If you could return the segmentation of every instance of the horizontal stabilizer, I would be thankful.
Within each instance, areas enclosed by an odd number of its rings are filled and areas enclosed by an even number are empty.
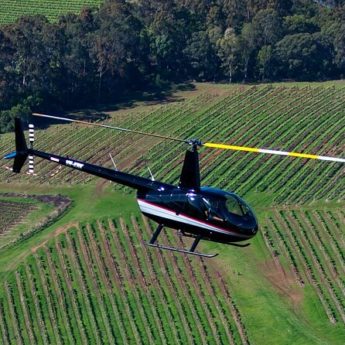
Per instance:
[[[15,150],[14,152],[8,154],[4,156],[4,159],[14,159],[15,158],[17,154]]]

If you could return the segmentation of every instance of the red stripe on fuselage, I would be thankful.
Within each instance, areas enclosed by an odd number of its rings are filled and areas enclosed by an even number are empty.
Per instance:
[[[229,233],[231,236],[231,232],[241,235],[242,238],[248,239],[252,237],[252,236],[247,235],[231,229],[222,228],[212,223],[208,223],[204,221],[197,218],[192,217],[183,213],[179,213],[178,215],[180,215],[190,219],[191,220],[199,222],[208,226],[212,226],[222,231],[230,232]],[[140,201],[151,205],[162,209],[167,211],[176,213],[176,210],[172,210],[163,206],[147,201],[143,199],[137,199]],[[194,227],[196,226],[192,225],[190,226],[194,226]]]

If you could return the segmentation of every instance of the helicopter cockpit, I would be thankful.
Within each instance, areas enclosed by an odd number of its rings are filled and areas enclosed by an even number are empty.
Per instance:
[[[249,205],[247,205],[237,197],[237,198],[231,195],[227,195],[226,197],[225,206],[228,212],[235,215],[243,217],[244,216],[251,212],[248,206]]]
[[[201,199],[204,206],[205,214],[208,220],[213,220],[221,222],[225,222],[230,223],[240,228],[244,228],[253,229],[257,227],[257,222],[255,217],[249,206],[240,198],[236,195],[232,193],[228,193],[223,191],[219,191],[212,188],[212,195],[208,193],[203,195]]]

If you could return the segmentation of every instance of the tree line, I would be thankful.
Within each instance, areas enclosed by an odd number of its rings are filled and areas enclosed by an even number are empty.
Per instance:
[[[193,80],[200,81],[253,82],[291,80],[308,81],[344,78],[345,71],[345,0],[318,1],[304,0],[139,0],[135,1],[117,0],[106,0],[100,8],[84,8],[80,14],[67,14],[60,17],[57,22],[51,23],[43,16],[22,17],[13,24],[0,27],[0,133],[11,129],[13,116],[27,117],[32,110],[54,112],[113,102],[123,96],[139,90],[162,90],[171,84]]]

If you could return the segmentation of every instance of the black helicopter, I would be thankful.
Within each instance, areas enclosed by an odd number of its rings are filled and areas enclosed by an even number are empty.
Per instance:
[[[147,135],[187,143],[189,147],[186,152],[178,186],[168,184],[138,176],[106,168],[70,158],[40,151],[33,149],[33,125],[29,125],[30,129],[30,147],[27,146],[20,119],[15,119],[15,135],[16,151],[5,156],[6,159],[14,159],[12,172],[19,173],[28,156],[30,157],[29,167],[33,173],[33,156],[37,156],[47,160],[103,178],[133,188],[137,190],[137,199],[141,212],[159,224],[148,244],[153,247],[206,257],[213,257],[218,254],[205,254],[194,251],[201,239],[242,247],[248,246],[250,243],[242,244],[237,243],[253,238],[258,231],[258,223],[254,212],[246,202],[234,193],[208,187],[202,187],[200,181],[199,157],[198,148],[202,146],[206,147],[264,153],[340,162],[344,163],[345,159],[297,153],[210,143],[202,143],[197,140],[184,140],[107,125],[36,113],[32,115],[67,121],[80,123]],[[164,226],[178,230],[181,235],[195,238],[189,250],[165,246],[155,243]]]

